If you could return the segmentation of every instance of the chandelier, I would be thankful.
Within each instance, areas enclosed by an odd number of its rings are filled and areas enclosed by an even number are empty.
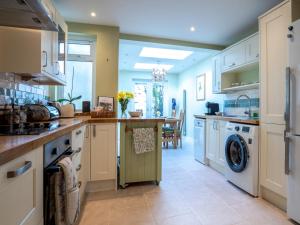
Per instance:
[[[164,68],[158,67],[157,68],[153,68],[152,73],[152,80],[155,82],[164,82],[166,79],[167,72]]]

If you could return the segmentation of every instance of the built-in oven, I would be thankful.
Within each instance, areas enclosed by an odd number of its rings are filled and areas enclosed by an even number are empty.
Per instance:
[[[56,206],[56,194],[55,177],[56,173],[60,172],[61,168],[58,163],[61,159],[67,156],[71,158],[75,152],[72,151],[71,140],[71,134],[67,134],[60,137],[44,145],[44,225],[56,225],[56,215],[57,211]]]

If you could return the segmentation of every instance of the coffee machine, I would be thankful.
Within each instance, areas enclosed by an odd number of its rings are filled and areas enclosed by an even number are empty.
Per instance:
[[[207,113],[206,111],[205,115],[216,115],[216,112],[219,112],[219,105],[218,103],[208,102],[206,103]]]

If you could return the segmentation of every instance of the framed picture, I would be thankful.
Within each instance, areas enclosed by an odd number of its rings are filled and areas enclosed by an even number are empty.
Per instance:
[[[196,77],[196,99],[197,101],[201,101],[205,100],[205,78],[206,76],[207,75],[203,74]]]
[[[99,96],[98,95],[98,99],[97,106],[99,107],[101,111],[112,112],[114,111],[114,99],[113,97]]]

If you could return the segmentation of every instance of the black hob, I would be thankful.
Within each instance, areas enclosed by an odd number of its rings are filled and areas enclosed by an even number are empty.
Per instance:
[[[28,122],[20,124],[4,125],[0,125],[0,136],[19,135],[38,135],[44,132],[49,131],[56,129],[61,126],[59,122],[57,121],[53,121],[49,122],[40,122],[28,123]]]

